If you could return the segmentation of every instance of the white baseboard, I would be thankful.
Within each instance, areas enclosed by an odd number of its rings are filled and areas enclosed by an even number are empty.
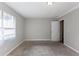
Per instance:
[[[25,41],[50,41],[52,39],[25,39]]]
[[[65,43],[63,44],[68,47],[74,51],[79,54],[79,51],[70,46]]]
[[[3,56],[6,56],[10,53],[21,44],[25,41],[23,39],[21,42],[17,43],[18,44],[14,47]]]

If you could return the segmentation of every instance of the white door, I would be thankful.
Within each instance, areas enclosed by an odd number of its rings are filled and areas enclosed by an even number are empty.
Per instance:
[[[51,21],[51,41],[60,41],[60,22],[58,21]]]

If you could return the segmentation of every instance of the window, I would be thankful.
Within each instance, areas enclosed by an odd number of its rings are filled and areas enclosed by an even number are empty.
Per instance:
[[[5,12],[4,10],[2,13],[2,17],[0,19],[0,28],[1,26],[0,31],[0,39],[4,39],[5,40],[13,38],[15,38],[16,34],[16,23],[15,25],[16,22],[14,16],[10,15],[10,14]]]

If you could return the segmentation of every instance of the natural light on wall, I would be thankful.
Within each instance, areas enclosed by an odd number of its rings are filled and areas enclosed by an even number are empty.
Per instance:
[[[0,40],[5,40],[14,39],[16,36],[16,21],[15,17],[6,12],[2,10],[0,10]]]

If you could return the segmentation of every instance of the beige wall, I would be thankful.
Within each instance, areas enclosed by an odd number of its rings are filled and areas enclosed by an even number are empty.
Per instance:
[[[57,20],[55,19],[26,19],[25,22],[25,39],[28,40],[28,39],[31,40],[29,39],[36,40],[40,40],[38,39],[42,40],[40,39],[45,40],[50,40],[51,36],[51,21],[53,20]]]
[[[67,45],[79,53],[79,8],[67,14],[60,19],[63,19],[64,21],[64,41],[66,45]]]

